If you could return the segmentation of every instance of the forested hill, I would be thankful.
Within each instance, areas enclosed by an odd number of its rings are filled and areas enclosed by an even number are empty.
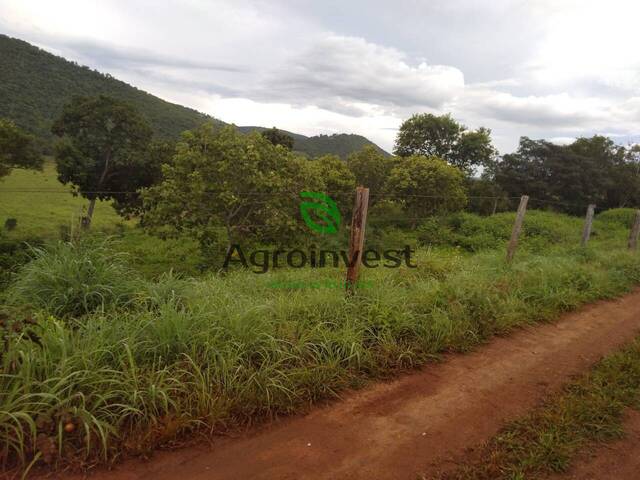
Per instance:
[[[311,157],[315,157],[327,154],[334,154],[344,158],[352,152],[360,150],[367,145],[372,145],[384,154],[388,156],[388,153],[366,138],[360,135],[354,134],[344,134],[320,135],[309,137],[299,134],[283,130],[294,139],[294,150],[301,152]],[[247,132],[255,130],[260,131],[264,131],[266,127],[244,126],[239,128],[242,132]]]
[[[157,134],[162,137],[175,137],[182,131],[192,128],[212,118],[193,109],[170,103],[112,77],[56,56],[23,41],[0,35],[0,116],[14,120],[19,126],[45,139],[51,139],[50,127],[53,121],[60,113],[63,107],[74,96],[91,96],[103,94],[131,103],[148,119]]]
[[[0,34],[0,118],[8,118],[47,143],[53,138],[50,129],[53,121],[73,96],[91,96],[103,94],[131,103],[148,119],[158,136],[166,138],[177,137],[180,132],[193,128],[206,121],[223,122],[193,109],[168,102],[117,79],[47,52],[24,41]],[[311,137],[290,133],[295,139],[294,149],[311,156],[329,153],[345,156],[371,142],[362,136],[342,134],[329,136],[323,135]],[[244,131],[263,128],[259,127],[239,127]]]

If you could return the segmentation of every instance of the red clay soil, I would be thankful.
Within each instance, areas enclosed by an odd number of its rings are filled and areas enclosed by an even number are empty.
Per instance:
[[[640,411],[628,410],[624,421],[625,435],[624,439],[601,446],[594,451],[575,462],[576,464],[570,471],[564,474],[551,477],[549,480],[635,480],[640,478]]]
[[[418,372],[347,395],[341,401],[315,409],[307,415],[289,418],[245,433],[235,438],[224,438],[209,444],[175,451],[158,453],[149,461],[127,461],[111,471],[97,471],[89,477],[96,480],[181,480],[368,479],[404,479],[411,480],[453,467],[471,449],[492,437],[508,421],[514,419],[533,407],[546,395],[556,390],[572,376],[586,370],[604,355],[616,350],[640,333],[640,290],[619,300],[598,303],[562,317],[558,322],[520,330],[507,337],[497,339],[469,354],[448,356],[443,363],[428,365]],[[58,478],[77,479],[86,477],[63,474]]]

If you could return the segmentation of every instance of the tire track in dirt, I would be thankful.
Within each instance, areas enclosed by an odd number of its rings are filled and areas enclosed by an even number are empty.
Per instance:
[[[414,479],[421,473],[428,475],[450,468],[471,449],[494,435],[504,423],[521,415],[534,406],[546,395],[556,390],[572,376],[586,370],[604,355],[616,350],[640,333],[640,289],[622,299],[594,304],[563,316],[558,322],[521,329],[507,337],[498,338],[468,354],[447,356],[444,362],[425,366],[422,370],[390,382],[377,384],[361,391],[347,394],[343,400],[314,410],[305,416],[297,416],[246,432],[239,437],[216,440],[210,445],[158,453],[148,463],[140,460],[125,462],[112,471],[102,471],[89,476],[96,480],[206,480],[395,479]],[[65,474],[62,478],[83,479]]]

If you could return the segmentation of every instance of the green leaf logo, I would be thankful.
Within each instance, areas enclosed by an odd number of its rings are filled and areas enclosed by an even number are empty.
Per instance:
[[[300,196],[304,199],[307,198],[315,201],[304,201],[300,203],[300,211],[303,219],[307,226],[314,231],[323,234],[333,234],[337,233],[341,220],[340,212],[334,200],[324,193],[314,192],[301,192]],[[318,223],[311,215],[312,210],[315,215],[323,223]]]

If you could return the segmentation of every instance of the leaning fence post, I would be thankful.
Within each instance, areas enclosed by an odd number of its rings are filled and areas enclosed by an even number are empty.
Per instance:
[[[521,231],[524,218],[526,211],[527,205],[529,198],[527,195],[523,195],[521,198],[512,232],[511,238],[507,250],[507,263],[511,262],[515,254],[518,243],[519,236]]]
[[[595,204],[589,204],[586,215],[582,236],[581,242],[581,246],[585,248],[590,238],[595,209]]]
[[[640,235],[640,209],[637,210],[633,226],[630,234],[629,241],[628,245],[630,250],[636,250],[638,245],[638,239]]]
[[[347,294],[354,294],[355,288],[358,278],[359,267],[362,260],[364,244],[366,223],[368,209],[369,189],[365,187],[359,186],[356,190],[356,194],[352,218],[349,245],[348,265],[346,279],[346,288]]]

